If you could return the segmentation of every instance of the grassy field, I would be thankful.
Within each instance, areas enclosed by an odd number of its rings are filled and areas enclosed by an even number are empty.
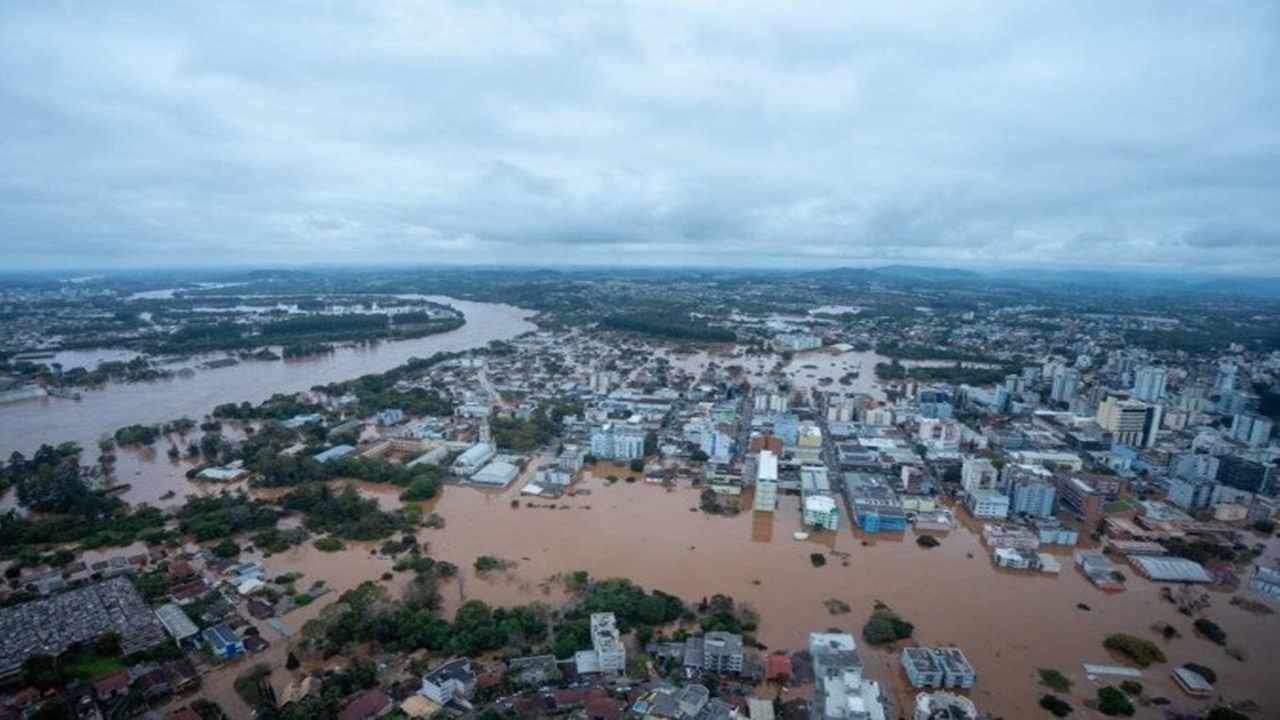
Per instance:
[[[116,656],[101,656],[89,654],[71,656],[62,661],[62,669],[65,674],[87,683],[94,681],[126,667],[123,658]]]
[[[1136,509],[1140,506],[1137,501],[1131,498],[1120,498],[1104,505],[1104,512],[1109,513],[1118,513]]]

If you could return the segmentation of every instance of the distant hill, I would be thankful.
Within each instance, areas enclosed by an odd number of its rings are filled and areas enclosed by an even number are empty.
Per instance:
[[[878,276],[933,281],[968,280],[975,280],[984,279],[983,275],[977,272],[954,268],[906,265],[896,264],[872,269],[874,273]]]

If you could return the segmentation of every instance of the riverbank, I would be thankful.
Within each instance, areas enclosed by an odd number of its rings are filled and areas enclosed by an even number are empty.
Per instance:
[[[334,353],[281,363],[246,363],[198,372],[191,376],[128,384],[110,384],[100,389],[85,391],[80,402],[43,397],[0,406],[0,453],[6,456],[15,451],[30,454],[43,443],[73,441],[88,449],[95,447],[98,437],[130,424],[156,424],[183,417],[202,418],[217,405],[229,402],[260,402],[274,394],[298,392],[319,385],[386,371],[414,357],[428,357],[438,352],[458,352],[482,347],[495,340],[507,340],[537,328],[529,319],[533,312],[507,305],[464,301],[433,295],[424,299],[449,305],[462,312],[467,324],[455,330],[412,340],[380,343],[374,346],[337,348]]]

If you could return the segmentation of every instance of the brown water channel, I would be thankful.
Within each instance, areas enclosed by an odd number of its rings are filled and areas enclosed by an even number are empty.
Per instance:
[[[130,384],[110,384],[100,389],[84,391],[82,400],[43,398],[0,405],[0,454],[6,457],[14,450],[30,453],[43,443],[57,444],[71,439],[92,452],[99,437],[125,425],[161,423],[182,417],[201,418],[219,404],[230,402],[259,402],[276,393],[298,392],[318,385],[385,371],[414,357],[425,358],[437,352],[458,351],[481,347],[493,340],[509,339],[536,327],[528,321],[529,312],[512,306],[431,297],[435,301],[447,303],[465,314],[465,326],[449,332],[413,340],[386,342],[370,347],[343,347],[328,355],[285,362],[244,362],[230,367],[198,371],[191,377]]]

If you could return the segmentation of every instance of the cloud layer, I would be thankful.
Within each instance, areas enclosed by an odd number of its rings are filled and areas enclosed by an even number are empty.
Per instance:
[[[5,3],[0,13],[0,267],[33,267],[384,262],[810,266],[903,262],[986,267],[1062,265],[1259,273],[1280,271],[1280,11],[1273,3],[682,2],[586,3],[389,2]]]

